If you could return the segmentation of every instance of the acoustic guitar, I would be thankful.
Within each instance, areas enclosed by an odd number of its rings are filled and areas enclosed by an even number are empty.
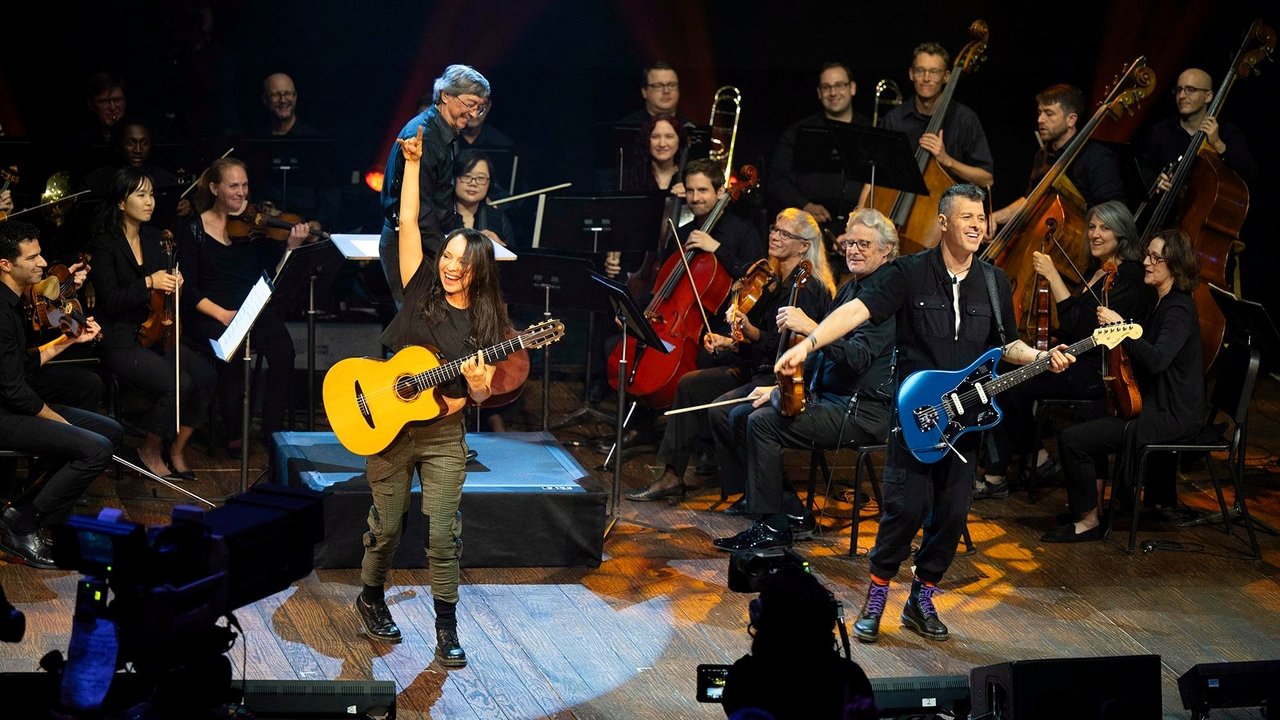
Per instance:
[[[464,358],[443,362],[435,349],[425,346],[409,346],[385,360],[370,358],[347,358],[333,365],[325,375],[323,386],[323,403],[331,428],[344,447],[359,455],[372,455],[388,447],[408,422],[434,420],[449,413],[450,408],[440,392],[440,386],[458,377]],[[529,327],[525,332],[483,350],[485,363],[496,363],[519,350],[542,347],[563,337],[565,327],[557,320],[547,320]]]

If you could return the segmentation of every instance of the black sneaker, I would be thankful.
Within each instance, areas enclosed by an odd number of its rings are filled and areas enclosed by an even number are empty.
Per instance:
[[[873,643],[878,640],[880,621],[887,601],[889,590],[889,584],[880,585],[870,581],[866,598],[859,617],[853,626],[855,636],[860,642]]]
[[[985,480],[980,480],[975,483],[975,487],[972,496],[974,500],[987,499],[1001,499],[1008,498],[1010,494],[1009,484],[1008,481],[997,483],[992,483]]]
[[[373,602],[366,602],[362,593],[355,599],[355,608],[364,626],[367,635],[373,639],[391,643],[400,643],[402,639],[401,631],[395,623],[384,600],[380,599]]]
[[[757,521],[746,530],[732,537],[715,539],[713,543],[718,549],[733,552],[742,550],[759,549],[788,546],[792,544],[792,535],[789,527],[777,531],[763,521]]]
[[[942,592],[939,587],[926,585],[918,579],[913,579],[910,596],[904,607],[900,618],[903,625],[928,639],[940,641],[948,639],[949,635],[948,628],[940,620],[933,602],[933,596]]]
[[[436,632],[437,640],[436,657],[443,666],[454,668],[466,667],[467,659],[465,651],[461,646],[455,629],[437,628]]]

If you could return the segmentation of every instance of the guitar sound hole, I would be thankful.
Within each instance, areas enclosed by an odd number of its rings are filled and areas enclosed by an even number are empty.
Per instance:
[[[419,391],[411,375],[402,375],[396,379],[395,390],[397,395],[401,400],[410,401],[418,397]]]

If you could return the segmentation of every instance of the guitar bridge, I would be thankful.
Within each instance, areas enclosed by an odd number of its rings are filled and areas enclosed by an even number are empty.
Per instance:
[[[354,385],[355,396],[356,402],[362,417],[370,428],[373,429],[374,425],[366,398],[359,381],[357,380]]]
[[[937,408],[928,406],[922,406],[915,409],[913,413],[917,426],[921,432],[927,432],[932,430],[938,425],[939,416]]]

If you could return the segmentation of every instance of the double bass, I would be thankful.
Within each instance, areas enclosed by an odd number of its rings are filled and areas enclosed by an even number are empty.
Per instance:
[[[653,298],[643,314],[658,336],[671,350],[667,353],[651,352],[640,342],[626,344],[628,376],[625,380],[626,392],[643,404],[653,407],[665,407],[672,403],[679,378],[696,368],[696,359],[702,336],[707,329],[707,314],[716,312],[728,297],[733,281],[713,253],[682,249],[670,254],[659,270],[653,289]],[[738,199],[758,184],[758,173],[749,164],[741,169],[743,180],[732,177],[726,189],[706,217],[700,229],[709,233],[723,216],[729,203]],[[605,368],[618,368],[623,358],[621,343],[611,351]],[[621,380],[614,369],[607,377],[610,387],[616,391]]]
[[[1074,268],[1084,265],[1084,199],[1065,173],[1104,119],[1111,117],[1118,118],[1134,109],[1143,98],[1149,95],[1155,84],[1155,73],[1148,68],[1145,56],[1141,56],[1129,64],[1109,90],[1107,96],[1084,127],[1073,136],[1054,163],[1029,193],[1024,204],[1011,220],[1001,228],[992,241],[982,252],[982,259],[1006,270],[1012,287],[1014,314],[1020,328],[1028,327],[1027,317],[1036,285],[1031,255],[1040,247],[1040,241],[1049,231],[1048,220],[1053,219],[1064,255],[1055,259],[1055,265],[1067,284],[1082,282],[1082,278]]]
[[[1173,224],[1186,232],[1199,256],[1201,282],[1193,292],[1199,316],[1203,362],[1206,370],[1211,366],[1221,345],[1225,331],[1225,319],[1218,305],[1212,298],[1206,282],[1227,288],[1225,268],[1227,258],[1239,236],[1249,205],[1249,190],[1237,173],[1226,166],[1215,150],[1208,145],[1205,131],[1199,129],[1191,138],[1187,149],[1170,173],[1170,189],[1163,194],[1143,227],[1142,238],[1143,247],[1157,233]],[[1260,20],[1255,19],[1233,61],[1231,71],[1227,73],[1206,111],[1206,117],[1216,118],[1236,80],[1256,73],[1258,64],[1273,53],[1276,41],[1275,31]]]
[[[956,182],[941,168],[932,154],[922,147],[916,147],[914,156],[916,163],[923,176],[929,195],[923,196],[888,188],[876,188],[873,207],[892,220],[899,233],[899,254],[904,255],[937,245],[941,238],[937,220],[938,201],[944,191]],[[924,132],[928,134],[936,134],[941,130],[961,76],[974,73],[985,56],[989,39],[989,27],[983,19],[977,19],[969,27],[970,41],[957,55],[950,76]]]

